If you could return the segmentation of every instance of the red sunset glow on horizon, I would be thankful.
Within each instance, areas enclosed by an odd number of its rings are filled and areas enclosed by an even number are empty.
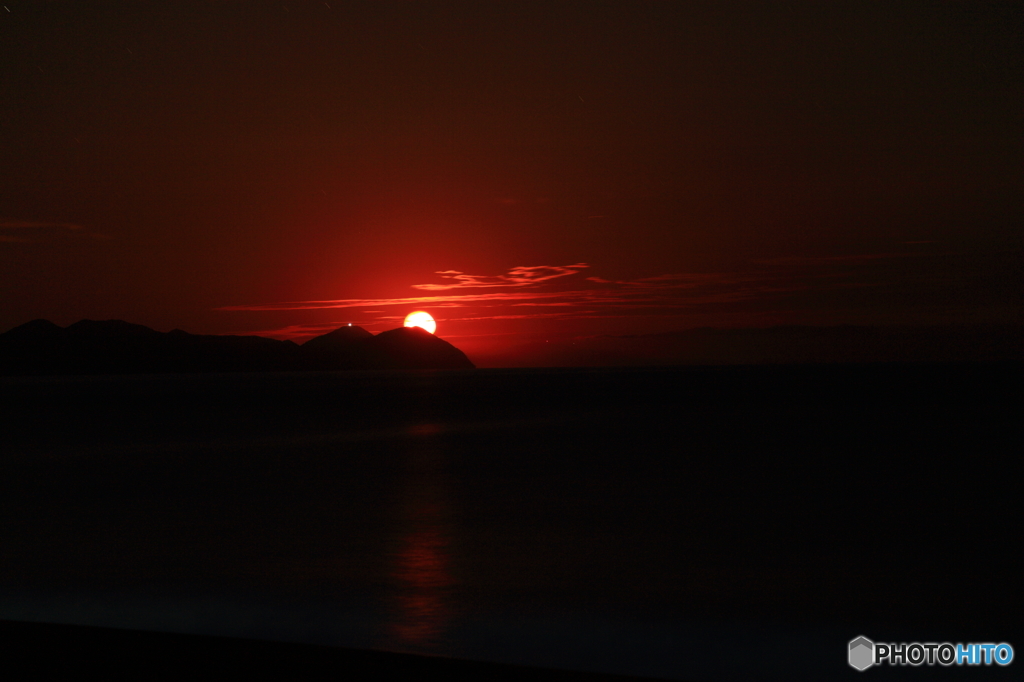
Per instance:
[[[961,11],[940,5],[926,10],[866,3],[808,3],[812,10],[763,4],[745,14],[720,3],[573,3],[434,5],[395,10],[387,3],[307,4],[206,3],[197,14],[146,3],[125,3],[103,12],[81,3],[25,3],[0,12],[0,78],[7,85],[0,171],[0,333],[39,317],[65,326],[83,319],[122,319],[164,331],[267,336],[301,342],[351,323],[375,334],[402,326],[411,310],[442,318],[444,338],[486,366],[535,366],[522,347],[611,343],[701,329],[760,329],[776,326],[1020,325],[1024,321],[1021,166],[1024,109],[1018,102],[1022,46],[1011,11],[974,2],[968,31]],[[597,352],[547,357],[545,363],[576,367],[596,361]],[[607,362],[632,362],[640,356],[625,348]]]

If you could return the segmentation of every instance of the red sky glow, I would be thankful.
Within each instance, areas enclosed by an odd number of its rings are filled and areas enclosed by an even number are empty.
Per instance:
[[[316,3],[239,3],[107,4],[82,2],[9,3],[0,21],[0,301],[0,332],[39,317],[64,325],[83,319],[124,319],[165,331],[176,328],[203,334],[261,334],[300,341],[350,322],[376,333],[400,325],[406,313],[423,308],[437,319],[437,333],[486,365],[515,366],[517,347],[668,334],[705,327],[758,329],[781,325],[1023,325],[1024,145],[1024,58],[1018,16],[1003,5],[686,3]]]

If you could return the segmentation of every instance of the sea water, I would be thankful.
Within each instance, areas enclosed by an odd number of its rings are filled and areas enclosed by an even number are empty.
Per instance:
[[[1019,367],[891,365],[601,370],[500,370],[0,379],[4,452],[0,502],[0,617],[318,643],[677,679],[813,679],[847,673],[845,643],[861,634],[880,641],[1015,641],[1024,569],[1011,541],[1021,530],[1018,496],[1021,399]]]

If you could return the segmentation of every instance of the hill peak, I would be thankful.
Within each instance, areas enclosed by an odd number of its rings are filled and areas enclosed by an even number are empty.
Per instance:
[[[324,348],[333,347],[339,345],[349,345],[354,342],[365,340],[373,337],[372,333],[359,326],[346,325],[327,333],[308,340],[301,345],[308,348]]]

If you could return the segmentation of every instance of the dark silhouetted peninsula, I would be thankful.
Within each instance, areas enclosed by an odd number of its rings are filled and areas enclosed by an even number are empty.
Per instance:
[[[346,326],[301,344],[257,336],[195,335],[176,329],[166,333],[119,320],[97,321],[83,320],[64,328],[42,319],[29,322],[0,335],[0,375],[11,376],[290,371],[409,369],[461,369],[475,367],[464,353],[447,342],[420,328],[398,328],[375,335],[359,327]]]

